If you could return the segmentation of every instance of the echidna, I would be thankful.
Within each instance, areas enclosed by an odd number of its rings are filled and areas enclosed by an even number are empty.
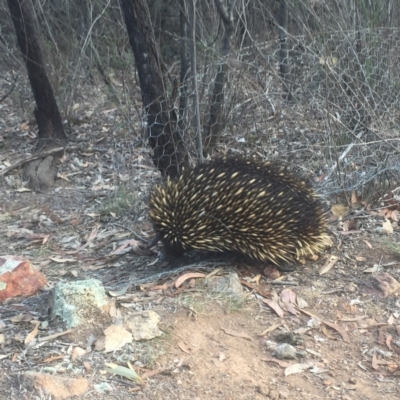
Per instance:
[[[161,240],[166,254],[180,256],[190,249],[221,252],[226,251],[239,253],[261,263],[271,262],[278,265],[284,262],[290,262],[302,255],[309,255],[321,252],[328,242],[326,230],[326,215],[316,193],[312,188],[284,167],[275,163],[238,158],[221,158],[183,171],[177,179],[167,179],[164,184],[156,186],[150,197],[149,213],[156,235],[151,246]]]

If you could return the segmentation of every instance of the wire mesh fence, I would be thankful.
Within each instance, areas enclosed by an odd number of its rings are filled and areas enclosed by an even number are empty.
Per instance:
[[[400,178],[399,159],[400,96],[398,89],[400,82],[400,38],[398,29],[365,30],[359,31],[337,31],[310,37],[302,36],[288,37],[289,50],[288,55],[289,73],[284,76],[279,75],[279,45],[277,41],[255,44],[240,51],[217,63],[200,66],[197,82],[201,116],[201,131],[203,144],[213,143],[211,154],[238,153],[285,160],[294,166],[300,164],[305,174],[319,175],[321,190],[328,194],[356,191],[362,197],[375,200],[386,191],[395,187]],[[190,105],[193,95],[189,84],[176,91],[176,97],[172,103],[180,133],[179,137],[193,162],[198,158],[196,145],[193,109]],[[214,130],[210,126],[211,112],[215,98],[215,79],[222,62],[227,64],[226,77],[220,114],[213,123],[221,126]],[[190,103],[184,111],[179,109],[179,95],[185,89]],[[289,89],[291,96],[290,102],[282,84]],[[211,139],[212,131],[217,132],[217,137]]]
[[[153,159],[178,164],[183,160],[192,165],[199,159],[199,134],[207,157],[229,154],[242,154],[287,162],[318,183],[321,191],[328,195],[357,192],[363,197],[377,198],[387,190],[395,188],[399,178],[399,138],[400,34],[397,28],[333,29],[326,14],[318,18],[315,7],[305,2],[296,16],[296,3],[290,4],[290,11],[299,28],[291,30],[304,34],[296,35],[286,31],[287,71],[284,75],[279,71],[282,60],[281,44],[275,34],[257,34],[256,30],[268,27],[270,33],[275,23],[266,4],[254,2],[251,9],[242,8],[234,31],[239,34],[232,43],[230,55],[220,58],[219,19],[211,3],[201,3],[198,10],[197,91],[193,91],[189,68],[182,83],[178,47],[179,38],[178,18],[173,19],[172,4],[167,7],[172,27],[159,25],[156,35],[161,54],[170,57],[165,63],[160,59],[163,75],[163,96],[149,115],[143,107],[133,58],[118,5],[105,1],[94,6],[91,2],[78,15],[68,3],[54,4],[54,11],[35,6],[38,29],[49,63],[50,78],[55,89],[60,108],[68,121],[73,120],[76,102],[98,101],[99,106],[117,107],[119,116],[114,121],[115,129],[125,132],[125,143],[147,146],[149,137]],[[2,18],[4,28],[0,33],[6,48],[8,67],[16,56],[7,38],[11,33],[6,20]],[[90,85],[102,90],[103,94],[89,99],[85,92]],[[304,21],[312,17],[321,26],[327,21],[325,29],[312,29]],[[199,104],[201,126],[197,126],[193,103],[196,98]],[[218,87],[215,82],[224,83]]]

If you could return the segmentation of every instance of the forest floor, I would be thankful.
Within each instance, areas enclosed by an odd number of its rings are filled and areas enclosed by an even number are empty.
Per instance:
[[[152,165],[148,149],[136,136],[114,130],[118,117],[116,109],[90,109],[90,100],[75,107],[83,112],[72,127],[70,147],[62,161],[56,186],[43,193],[34,193],[23,186],[18,169],[9,172],[1,182],[0,220],[0,254],[25,257],[47,277],[48,285],[36,295],[25,299],[12,299],[0,305],[0,399],[47,399],[51,397],[32,392],[24,384],[23,377],[26,372],[41,372],[56,376],[89,379],[90,387],[82,399],[317,399],[359,400],[398,399],[400,395],[400,304],[399,300],[400,258],[398,247],[400,236],[396,213],[384,209],[387,222],[380,211],[357,211],[343,223],[333,217],[331,226],[333,247],[317,259],[298,265],[295,272],[284,274],[274,281],[265,276],[262,269],[248,265],[215,260],[190,262],[185,271],[179,273],[158,261],[156,253],[147,253],[139,246],[135,234],[147,239],[152,235],[146,212],[146,200],[153,184],[159,180],[159,174]],[[87,348],[88,336],[65,335],[43,343],[25,341],[36,321],[47,321],[48,292],[58,281],[74,281],[93,277],[101,281],[122,314],[151,309],[160,315],[162,336],[146,342],[138,342],[111,353],[90,349],[82,357],[74,358],[70,355],[75,347]],[[36,129],[33,123],[22,120],[11,98],[0,104],[0,164],[4,168],[28,156]],[[177,289],[173,284],[181,274],[198,271],[225,275],[232,271],[238,274],[243,285],[244,295],[239,298],[212,292],[204,286],[204,278],[194,278]],[[281,360],[275,357],[270,345],[286,332],[297,339],[292,344],[299,352],[296,359]],[[107,372],[107,362],[127,366],[129,361],[143,382],[136,382]],[[61,329],[50,321],[39,330],[37,339],[57,332]]]

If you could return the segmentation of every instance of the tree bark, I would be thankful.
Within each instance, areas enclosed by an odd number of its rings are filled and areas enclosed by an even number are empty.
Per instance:
[[[183,123],[186,111],[187,103],[187,84],[186,82],[189,69],[188,65],[187,52],[187,32],[186,9],[185,4],[186,0],[180,0],[180,90],[179,113],[179,119],[180,129],[183,129],[184,124]]]
[[[198,156],[199,162],[204,163],[203,146],[201,132],[200,110],[199,103],[198,91],[197,82],[197,72],[196,49],[196,0],[189,0],[189,4],[190,36],[190,57],[191,67],[193,99],[194,122],[196,142],[196,148]]]
[[[214,0],[219,14],[223,22],[225,30],[222,42],[222,47],[221,51],[222,55],[222,59],[218,67],[218,71],[214,83],[213,93],[210,107],[209,120],[205,132],[205,155],[213,149],[222,130],[224,125],[222,119],[222,111],[224,103],[224,88],[228,66],[226,62],[226,58],[230,52],[230,42],[233,31],[233,7],[236,0],[228,0],[228,4],[226,8],[222,3],[222,0]]]
[[[287,36],[288,26],[288,11],[287,0],[280,0],[279,17],[279,24],[278,29],[280,48],[279,54],[280,62],[280,74],[282,82],[283,88],[286,94],[287,100],[291,100],[292,97],[290,88],[289,75],[289,57]]]
[[[131,46],[133,51],[140,83],[142,99],[147,117],[148,141],[153,150],[153,162],[161,172],[163,176],[176,176],[185,161],[185,152],[182,139],[179,134],[177,127],[177,117],[166,96],[159,58],[159,53],[155,43],[154,35],[148,10],[146,0],[120,0]]]
[[[8,0],[8,5],[16,33],[17,39],[26,67],[36,104],[34,115],[39,128],[38,141],[35,151],[38,152],[48,151],[60,147],[60,152],[41,160],[36,160],[29,164],[24,168],[24,175],[29,181],[29,185],[34,189],[44,189],[50,186],[54,183],[57,172],[56,164],[58,159],[63,153],[63,149],[67,143],[67,138],[63,128],[61,116],[58,109],[51,85],[46,74],[42,55],[38,40],[37,40],[31,12],[29,4],[27,0]]]

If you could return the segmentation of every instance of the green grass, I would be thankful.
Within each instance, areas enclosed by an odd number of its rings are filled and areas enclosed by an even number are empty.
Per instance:
[[[99,210],[100,214],[112,214],[119,215],[124,214],[130,212],[136,208],[137,202],[137,196],[136,192],[132,192],[125,187],[121,186],[114,191],[105,201],[101,209]]]

